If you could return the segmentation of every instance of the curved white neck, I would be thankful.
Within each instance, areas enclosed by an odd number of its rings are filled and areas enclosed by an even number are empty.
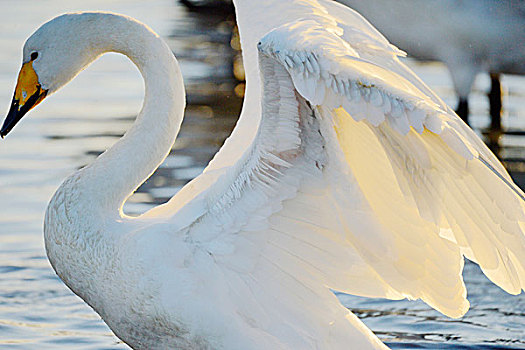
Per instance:
[[[104,33],[91,33],[95,50],[101,53],[112,51],[124,54],[136,64],[145,81],[145,99],[141,110],[134,124],[121,139],[94,162],[79,172],[79,180],[76,184],[82,191],[85,200],[94,203],[90,207],[95,207],[106,215],[120,215],[124,201],[152,174],[168,154],[178,133],[183,117],[185,102],[185,95],[183,82],[179,67],[169,47],[152,31],[142,24],[128,18],[107,14],[95,28],[102,28]]]

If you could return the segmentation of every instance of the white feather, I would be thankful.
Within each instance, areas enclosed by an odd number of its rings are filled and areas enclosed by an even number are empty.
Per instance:
[[[184,95],[181,74],[168,46],[147,27],[127,17],[100,13],[67,15],[46,24],[28,42],[28,47],[44,44],[48,48],[35,71],[48,73],[44,86],[60,86],[104,51],[119,51],[129,56],[144,76],[146,89],[144,107],[129,133],[93,163],[65,180],[50,203],[45,222],[46,249],[52,265],[68,286],[98,312],[119,337],[135,348],[316,349],[386,349],[379,339],[334,298],[333,290],[373,297],[420,299],[453,318],[463,315],[469,307],[461,274],[464,255],[477,262],[492,281],[511,293],[519,293],[525,286],[524,196],[492,154],[466,125],[396,57],[400,53],[357,13],[327,0],[264,1],[235,0],[247,77],[246,99],[241,118],[232,136],[203,173],[187,185],[167,203],[133,219],[121,213],[122,203],[155,169],[170,150],[183,117]]]

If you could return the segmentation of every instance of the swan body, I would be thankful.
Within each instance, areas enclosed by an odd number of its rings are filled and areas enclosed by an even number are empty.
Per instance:
[[[184,88],[178,65],[165,43],[145,25],[125,16],[106,13],[65,14],[46,23],[29,38],[24,47],[24,61],[11,110],[0,132],[4,137],[29,109],[66,83],[98,56],[111,50],[125,54],[137,65],[145,80],[145,101],[133,127],[96,161],[67,178],[50,201],[46,215],[44,234],[47,253],[52,266],[69,288],[96,310],[118,337],[135,349],[348,349],[386,349],[385,345],[336,299],[331,289],[371,297],[420,299],[449,316],[460,317],[469,307],[461,274],[464,256],[477,262],[490,279],[510,293],[519,294],[525,285],[524,196],[491,152],[463,122],[397,58],[401,52],[387,42],[370,24],[354,11],[330,1],[235,1],[247,76],[245,104],[237,127],[205,171],[166,203],[132,219],[121,212],[124,201],[162,162],[176,138],[184,112]]]
[[[375,25],[393,43],[416,58],[443,61],[449,69],[460,104],[464,104],[463,113],[468,113],[468,98],[476,75],[483,71],[494,75],[503,74],[525,74],[525,48],[521,43],[525,41],[525,3],[519,1],[469,0],[460,2],[452,0],[437,1],[405,0],[393,2],[386,0],[363,1],[355,0],[337,0],[358,11]],[[468,116],[463,114],[465,121]],[[458,106],[458,112],[463,108]]]

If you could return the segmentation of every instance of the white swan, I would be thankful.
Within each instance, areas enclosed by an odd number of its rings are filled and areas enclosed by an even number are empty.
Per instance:
[[[461,1],[451,0],[432,1],[420,0],[400,0],[396,1],[382,0],[367,1],[355,0],[336,0],[358,11],[375,25],[390,41],[412,55],[424,59],[439,60],[446,64],[450,72],[458,98],[457,112],[464,120],[468,120],[468,99],[475,77],[481,72],[487,72],[491,74],[492,89],[490,95],[492,123],[492,128],[500,129],[501,93],[499,74],[525,74],[525,31],[525,2],[509,0],[465,0]]]
[[[72,79],[81,70],[102,53],[112,50],[127,55],[138,67],[145,79],[145,102],[136,122],[123,138],[91,164],[66,179],[49,204],[45,221],[45,242],[49,260],[65,283],[99,313],[116,335],[135,349],[386,349],[379,339],[337,300],[330,289],[366,296],[420,299],[449,316],[458,317],[465,313],[469,305],[461,276],[464,255],[479,263],[489,278],[510,293],[518,294],[525,285],[524,195],[514,184],[501,165],[471,130],[397,58],[399,52],[357,13],[330,1],[260,1],[238,0],[236,4],[247,77],[247,92],[242,116],[233,134],[203,174],[182,189],[169,202],[133,219],[121,213],[124,201],[161,163],[174,141],[183,116],[184,90],[179,68],[167,45],[147,27],[128,17],[105,13],[63,14],[40,27],[24,45],[23,63],[12,106],[0,133],[4,137],[28,110]]]

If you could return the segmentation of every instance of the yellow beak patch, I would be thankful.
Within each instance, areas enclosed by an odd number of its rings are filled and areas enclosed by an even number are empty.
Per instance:
[[[27,112],[40,103],[46,96],[48,91],[43,89],[42,88],[38,80],[38,76],[33,67],[33,61],[28,62],[23,64],[18,79],[10,109],[0,130],[0,137],[5,137]]]
[[[41,90],[41,87],[38,81],[38,77],[33,67],[33,61],[28,62],[23,64],[18,77],[17,85],[16,85],[14,98],[19,101],[19,108],[25,105],[28,99],[36,93],[38,93],[38,98],[31,107],[32,108],[41,102],[45,98],[45,94],[40,94]]]

